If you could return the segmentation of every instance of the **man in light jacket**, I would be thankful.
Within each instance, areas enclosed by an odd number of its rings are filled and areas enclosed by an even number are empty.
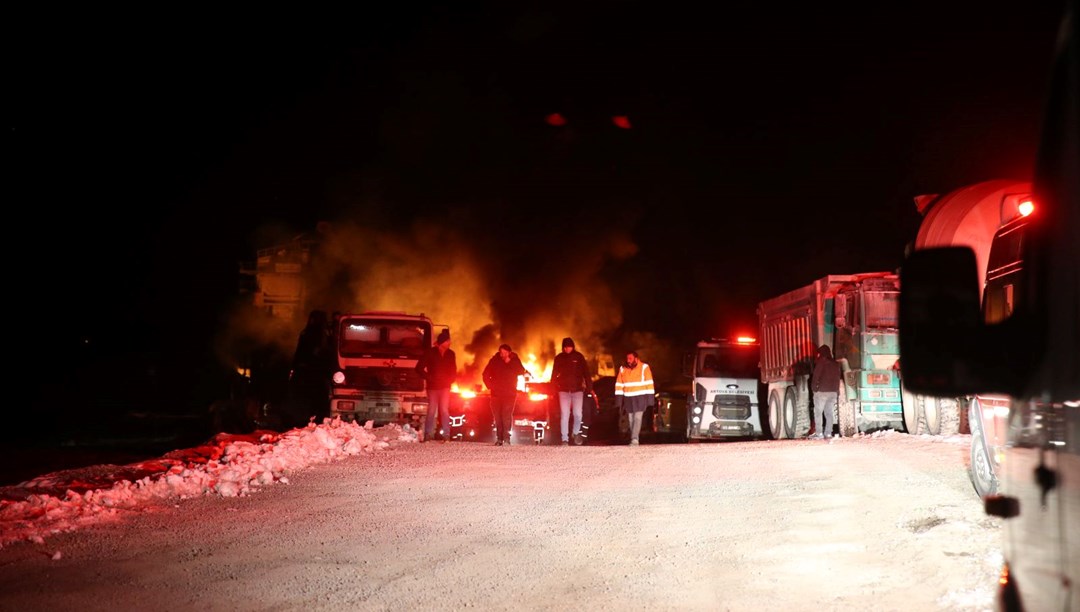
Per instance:
[[[639,439],[644,413],[649,405],[654,404],[655,390],[653,377],[650,366],[641,360],[637,351],[629,351],[626,356],[626,364],[620,367],[615,384],[615,397],[616,405],[627,414],[631,438],[630,445],[635,446],[639,445]]]

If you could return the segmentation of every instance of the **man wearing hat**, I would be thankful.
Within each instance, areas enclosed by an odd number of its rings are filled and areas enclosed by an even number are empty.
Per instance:
[[[497,439],[495,446],[510,445],[510,434],[513,424],[513,415],[518,393],[518,377],[529,374],[518,356],[508,344],[502,344],[490,359],[482,373],[483,380],[491,394],[491,408],[496,427]]]
[[[551,380],[559,393],[561,434],[561,444],[566,447],[569,443],[569,417],[572,408],[574,418],[573,433],[575,445],[582,445],[581,431],[584,396],[585,392],[592,392],[592,381],[587,362],[583,354],[577,351],[573,340],[568,337],[562,340],[562,352],[554,358]]]
[[[439,420],[444,442],[449,440],[451,436],[449,410],[451,387],[456,379],[456,357],[454,351],[450,349],[450,335],[448,329],[443,329],[437,337],[436,346],[430,348],[417,363],[416,369],[426,381],[427,395],[429,401],[425,424],[423,441],[431,440],[435,432],[436,412],[439,416]]]

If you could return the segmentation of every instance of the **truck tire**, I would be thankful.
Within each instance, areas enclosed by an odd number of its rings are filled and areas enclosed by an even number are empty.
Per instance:
[[[786,435],[783,417],[782,400],[778,389],[774,389],[769,393],[768,408],[768,430],[773,440],[785,439]]]
[[[760,428],[760,433],[757,437],[758,439],[765,440],[774,439],[770,427],[768,414],[769,410],[767,403],[763,404],[764,405],[759,406],[758,417]]]
[[[785,433],[787,438],[797,438],[803,436],[802,423],[800,423],[800,413],[794,387],[788,387],[785,391],[783,401],[783,417]]]
[[[669,431],[668,435],[673,442],[678,443],[687,443],[689,439],[690,422],[688,410],[685,406],[682,410],[671,410],[670,415]]]
[[[922,412],[925,425],[925,432],[935,436],[940,435],[942,422],[938,398],[924,396],[922,403],[923,408]]]
[[[981,498],[997,494],[999,484],[993,469],[983,432],[979,424],[981,422],[976,418],[970,419],[972,440],[970,452],[970,478],[976,492]],[[981,410],[977,400],[972,400],[972,410]]]
[[[939,425],[939,435],[948,436],[959,434],[960,429],[960,402],[953,398],[937,398]]]
[[[853,437],[857,432],[857,428],[854,407],[854,403],[847,399],[847,394],[842,390],[838,395],[837,408],[838,416],[837,421],[841,437]]]
[[[986,445],[986,436],[983,432],[982,419],[980,415],[984,408],[978,404],[978,397],[972,397],[968,409],[970,415],[968,419],[971,424],[971,483],[980,498],[985,498],[989,495],[996,495],[998,491],[998,478],[994,471],[994,464],[990,462],[990,453]]]
[[[921,408],[921,397],[908,390],[901,384],[901,393],[903,422],[906,433],[915,435],[920,432],[919,427]]]

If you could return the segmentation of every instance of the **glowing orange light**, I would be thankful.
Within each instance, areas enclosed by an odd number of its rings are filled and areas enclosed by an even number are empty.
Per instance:
[[[738,336],[736,339],[736,343],[741,344],[752,344],[756,343],[756,338],[747,336]]]
[[[476,397],[476,391],[468,387],[464,388],[460,387],[458,383],[454,382],[451,386],[451,391],[452,393],[460,395],[460,397],[467,399]]]
[[[1033,201],[1030,199],[1023,199],[1018,205],[1018,211],[1021,216],[1029,216],[1033,212],[1035,207]]]
[[[631,125],[630,121],[628,117],[624,115],[618,115],[612,117],[612,121],[614,125],[620,128],[625,129],[630,129]]]
[[[545,120],[549,125],[558,127],[566,125],[567,121],[566,118],[559,113],[551,113],[545,117]]]

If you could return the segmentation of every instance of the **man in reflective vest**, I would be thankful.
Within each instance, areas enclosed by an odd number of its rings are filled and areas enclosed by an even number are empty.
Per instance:
[[[616,405],[627,414],[631,438],[630,445],[636,447],[639,443],[639,437],[644,413],[648,406],[654,404],[655,390],[652,372],[648,364],[640,360],[638,351],[629,351],[626,356],[626,364],[620,366],[615,385],[615,397]]]

